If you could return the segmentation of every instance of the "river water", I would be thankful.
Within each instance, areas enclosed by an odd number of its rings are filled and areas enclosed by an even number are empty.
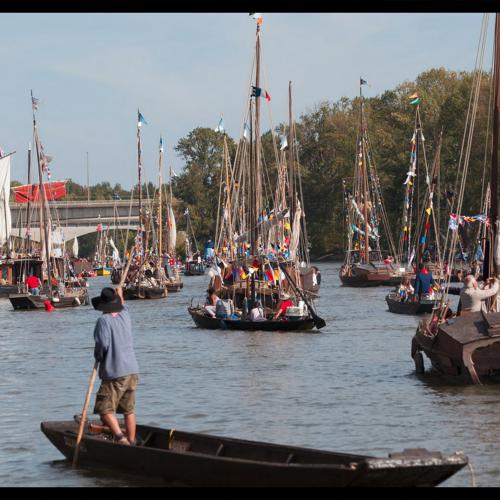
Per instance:
[[[184,290],[163,300],[129,302],[134,328],[135,351],[141,371],[136,410],[139,423],[255,440],[379,456],[409,448],[420,447],[448,453],[462,449],[472,461],[478,486],[500,486],[500,434],[497,427],[500,410],[500,386],[450,386],[431,375],[416,378],[409,348],[418,320],[414,317],[388,313],[384,298],[389,288],[357,289],[341,287],[338,277],[339,263],[318,263],[323,279],[318,311],[328,325],[317,334],[197,330],[186,309],[192,297],[202,299],[209,277],[184,277]],[[88,306],[52,312],[14,312],[8,300],[0,299],[1,408],[0,413],[0,483],[4,486],[129,486],[155,483],[106,471],[74,470],[39,430],[41,420],[67,420],[80,413],[93,363],[93,327],[100,313]],[[467,467],[448,480],[443,486],[470,486],[470,473]],[[92,297],[109,284],[109,276],[90,279]]]

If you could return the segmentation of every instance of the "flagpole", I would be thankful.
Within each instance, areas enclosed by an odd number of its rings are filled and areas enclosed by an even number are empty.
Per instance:
[[[27,226],[26,237],[27,235],[26,248],[27,254],[30,254],[30,224],[31,196],[32,192],[31,185],[31,158],[32,156],[31,143],[29,143],[28,148],[28,186],[29,186],[28,190],[27,210],[26,215],[27,219]]]
[[[87,192],[88,204],[90,201],[90,195],[89,176],[89,156],[87,151],[86,156],[86,162],[87,180]]]

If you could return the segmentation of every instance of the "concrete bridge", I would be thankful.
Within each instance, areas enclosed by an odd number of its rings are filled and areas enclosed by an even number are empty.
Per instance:
[[[93,200],[91,201],[59,201],[49,202],[54,222],[58,222],[63,227],[66,240],[96,231],[99,222],[103,229],[136,229],[139,221],[139,200]],[[27,204],[10,203],[13,236],[25,237],[27,218]],[[39,210],[37,205],[31,212],[31,238],[39,242]],[[143,206],[148,207],[151,200],[143,200]]]

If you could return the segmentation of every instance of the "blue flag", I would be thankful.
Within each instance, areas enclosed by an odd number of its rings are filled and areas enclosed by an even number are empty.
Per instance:
[[[219,123],[215,129],[214,130],[215,132],[219,132],[223,133],[225,129],[224,128],[223,118],[221,116]]]
[[[366,85],[367,83],[367,81],[360,77],[360,86],[362,85]]]
[[[159,148],[160,152],[163,152],[164,151],[163,147],[163,143],[162,138],[160,135],[160,139]]]
[[[138,127],[139,127],[144,124],[147,124],[147,122],[142,115],[138,109]]]

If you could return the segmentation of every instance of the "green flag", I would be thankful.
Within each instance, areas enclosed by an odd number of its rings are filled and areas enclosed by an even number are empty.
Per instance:
[[[413,100],[409,103],[412,105],[419,105],[421,102],[421,98],[417,98]]]

